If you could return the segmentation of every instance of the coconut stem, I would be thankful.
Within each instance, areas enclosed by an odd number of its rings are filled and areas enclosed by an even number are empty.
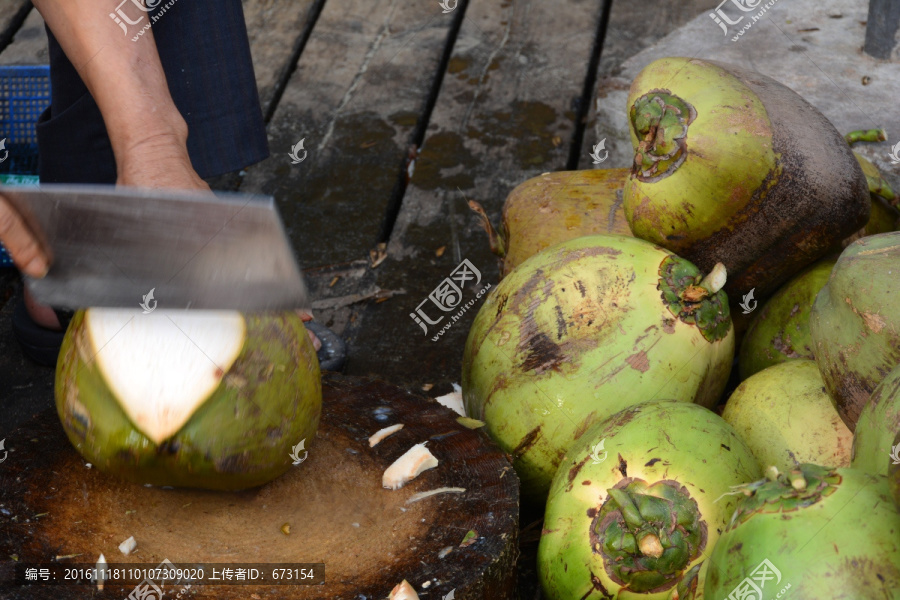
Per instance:
[[[807,482],[801,471],[792,471],[789,476],[789,479],[793,488],[799,491],[805,490],[807,486]]]
[[[845,139],[851,147],[854,143],[867,142],[871,143],[882,142],[887,139],[886,133],[884,129],[878,128],[879,129],[861,130],[853,131],[845,135]]]
[[[895,194],[887,181],[880,177],[876,180],[867,177],[870,193],[880,196],[896,207],[898,206],[897,198]]]
[[[655,90],[637,99],[629,110],[632,129],[640,141],[636,149],[632,170],[632,174],[646,177],[656,177],[666,175],[678,168],[686,158],[685,138],[688,130],[688,126],[696,117],[696,110],[682,99],[661,90]]]
[[[477,214],[478,214],[481,220],[481,224],[488,236],[491,251],[500,258],[504,258],[506,254],[506,242],[500,234],[496,231],[481,204],[471,199],[468,203],[470,209]]]
[[[653,534],[647,534],[639,540],[639,548],[642,554],[654,558],[659,558],[663,553],[663,547],[657,535]]]
[[[726,283],[727,277],[726,267],[721,263],[717,263],[710,272],[698,285],[713,294],[718,293]]]

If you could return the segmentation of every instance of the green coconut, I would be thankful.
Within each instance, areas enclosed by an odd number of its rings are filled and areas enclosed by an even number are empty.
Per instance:
[[[638,404],[591,428],[569,451],[554,478],[547,505],[538,554],[538,570],[545,597],[555,600],[618,598],[652,600],[702,598],[706,559],[734,510],[737,498],[728,494],[732,487],[758,479],[762,473],[753,455],[731,426],[710,410],[694,404],[665,400]]]
[[[855,156],[866,178],[870,195],[879,197],[893,205],[896,205],[896,197],[889,183],[882,175],[876,166],[869,160],[860,154],[854,151]],[[846,134],[845,139],[851,147],[860,142],[876,143],[887,141],[887,135],[884,129],[854,131]]]
[[[846,248],[836,264],[826,285],[818,295],[810,315],[810,331],[815,357],[827,389],[845,423],[853,431],[861,412],[874,390],[894,367],[900,363],[900,305],[897,301],[897,283],[900,278],[900,231],[861,238]]]
[[[790,89],[763,75],[734,66],[700,59],[662,58],[645,67],[632,82],[627,105],[635,157],[631,175],[624,185],[624,210],[634,235],[670,249],[705,271],[721,261],[730,275],[725,289],[734,302],[754,289],[757,298],[766,298],[798,271],[820,258],[868,222],[871,205],[865,177],[846,141],[822,114]]]
[[[900,430],[900,366],[893,369],[876,388],[861,413],[853,436],[852,467],[874,474],[885,475],[888,471],[889,461],[885,460],[892,455],[895,437]]]
[[[309,448],[318,426],[322,400],[318,360],[300,317],[295,312],[251,314],[223,311],[155,311],[146,315],[137,310],[91,308],[76,313],[64,338],[56,373],[56,405],[63,427],[78,452],[98,469],[143,484],[235,490],[261,485],[284,473],[292,464],[292,447]]]
[[[722,415],[725,421],[732,425],[759,461],[762,470],[774,465],[783,472],[795,468],[798,464],[812,462],[831,467],[849,467],[853,434],[842,421],[825,390],[821,376],[814,361],[801,358],[769,367],[743,381],[728,400]]]
[[[766,368],[789,360],[800,359],[810,359],[814,357],[809,331],[809,314],[817,294],[826,283],[837,259],[823,259],[800,273],[779,289],[766,303],[752,321],[741,343],[738,362],[741,379],[745,379]]]
[[[590,170],[553,172],[529,179],[513,189],[503,205],[501,231],[495,230],[481,205],[473,200],[469,202],[470,208],[479,215],[490,240],[492,251],[502,259],[501,277],[505,276],[526,259],[553,245],[583,236],[599,234],[616,234],[632,236],[622,208],[622,191],[629,169],[596,169]]]
[[[728,379],[734,351],[734,337],[725,293],[719,291],[725,274],[717,268],[705,279],[693,264],[661,248],[635,238],[601,234],[565,242],[531,257],[516,268],[491,292],[475,318],[467,340],[463,360],[462,386],[467,415],[486,422],[489,435],[511,456],[522,483],[523,496],[529,501],[543,502],[554,473],[567,448],[592,425],[633,404],[655,398],[674,398],[707,406],[715,405]]]
[[[774,481],[762,480],[737,490],[746,495],[739,504],[728,527],[713,549],[706,578],[705,597],[712,599],[739,598],[841,600],[888,600],[900,598],[900,514],[891,499],[887,478],[852,469],[835,469],[805,464],[797,470],[777,477]]]

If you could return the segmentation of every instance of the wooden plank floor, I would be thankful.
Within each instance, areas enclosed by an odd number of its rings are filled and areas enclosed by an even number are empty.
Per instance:
[[[463,343],[480,302],[476,302],[436,341],[431,340],[449,319],[423,330],[410,315],[420,307],[435,320],[439,313],[428,296],[465,259],[480,272],[480,284],[464,288],[461,306],[475,298],[475,290],[498,281],[498,265],[477,222],[465,206],[468,199],[481,201],[495,223],[508,192],[522,181],[546,171],[593,168],[588,153],[602,131],[594,111],[619,63],[711,7],[705,0],[657,0],[639,5],[625,0],[500,0],[462,0],[447,14],[435,0],[244,0],[244,8],[272,155],[268,160],[213,182],[214,187],[274,195],[314,294],[316,317],[346,339],[351,353],[345,373],[377,376],[414,390],[432,384],[430,394],[446,394],[460,378]],[[21,296],[21,284],[13,272],[0,273],[0,440],[19,423],[52,403],[53,371],[36,367],[23,358],[9,328],[10,314]],[[47,54],[41,18],[26,0],[0,0],[0,64],[45,64]],[[532,526],[522,536],[521,599],[540,598],[532,565],[540,526]],[[293,165],[287,152],[303,138],[307,159]],[[540,515],[523,515],[523,528]]]
[[[12,42],[13,37],[21,27],[24,21],[33,9],[30,0],[0,0],[0,53]]]
[[[505,198],[515,185],[542,172],[565,169],[576,129],[574,105],[580,102],[596,28],[605,1],[568,0],[552,3],[529,2],[472,3],[468,6],[416,165],[388,246],[388,258],[377,270],[378,285],[386,289],[405,288],[408,295],[368,307],[353,344],[349,370],[361,373],[382,373],[403,384],[439,383],[449,393],[449,383],[460,380],[461,352],[470,324],[479,307],[475,304],[436,341],[437,332],[488,283],[498,282],[498,262],[489,250],[485,235],[467,206],[466,199],[479,200],[496,219]],[[444,314],[427,297],[466,258],[482,275],[477,287],[472,280],[461,296],[460,308]],[[443,320],[425,331],[409,316],[420,308],[431,320]]]

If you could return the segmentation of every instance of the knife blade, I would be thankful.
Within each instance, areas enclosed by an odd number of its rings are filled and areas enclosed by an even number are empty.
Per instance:
[[[307,308],[310,302],[303,278],[272,196],[231,193],[211,193],[90,185],[47,184],[36,187],[0,186],[0,190],[53,255],[48,275],[40,279],[25,277],[26,284],[37,301],[59,308],[106,307],[146,307],[146,295],[152,291],[153,306],[170,309],[229,309],[247,312]]]

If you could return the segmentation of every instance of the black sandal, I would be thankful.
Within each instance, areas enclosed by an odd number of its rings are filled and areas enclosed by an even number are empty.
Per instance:
[[[343,367],[346,357],[346,346],[343,340],[327,327],[311,321],[305,323],[306,327],[315,334],[322,344],[317,353],[322,371],[338,371]]]
[[[62,329],[58,331],[51,330],[40,326],[31,318],[22,299],[17,303],[12,316],[12,328],[15,338],[21,346],[24,354],[30,359],[41,366],[55,367],[66,330],[73,315],[73,311],[62,309],[53,309],[59,319]]]

